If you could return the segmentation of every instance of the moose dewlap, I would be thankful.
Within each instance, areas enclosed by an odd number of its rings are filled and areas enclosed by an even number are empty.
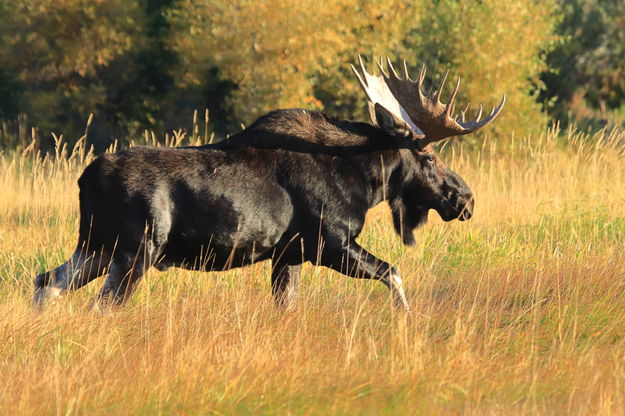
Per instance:
[[[350,277],[380,280],[390,289],[396,306],[408,309],[400,276],[388,263],[373,256],[355,242],[362,229],[368,209],[386,200],[391,207],[394,226],[405,244],[414,244],[413,230],[426,222],[429,210],[434,208],[445,221],[471,219],[474,203],[472,192],[463,179],[444,165],[429,143],[451,136],[471,133],[493,121],[503,109],[505,98],[481,121],[481,106],[475,120],[465,121],[465,110],[454,116],[454,102],[459,86],[459,79],[447,104],[440,103],[445,76],[439,88],[430,95],[423,95],[424,66],[417,81],[411,81],[404,61],[404,77],[399,77],[387,59],[388,75],[379,62],[380,76],[368,73],[360,59],[360,71],[352,68],[368,98],[372,124],[333,119],[323,114],[296,109],[273,111],[232,137],[213,145],[178,148],[138,147],[96,158],[80,176],[80,227],[77,247],[68,262],[35,278],[34,303],[41,306],[47,298],[56,298],[69,290],[78,289],[99,276],[108,273],[97,303],[121,304],[129,297],[144,272],[153,266],[161,270],[171,267],[211,271],[228,269],[266,260],[272,261],[272,291],[278,304],[287,304],[296,298],[301,264],[307,261],[339,271]]]

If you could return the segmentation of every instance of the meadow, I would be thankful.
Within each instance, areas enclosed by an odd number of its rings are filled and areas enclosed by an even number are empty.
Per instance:
[[[603,131],[593,135],[553,129],[531,138],[487,138],[475,148],[457,142],[443,150],[443,160],[466,180],[476,195],[476,211],[471,221],[444,223],[431,211],[429,224],[417,232],[417,246],[405,247],[393,230],[388,207],[381,205],[371,211],[359,243],[400,269],[413,311],[411,315],[392,309],[388,291],[378,282],[350,279],[320,267],[305,265],[298,306],[285,311],[273,306],[267,263],[222,273],[199,273],[175,269],[148,272],[126,308],[97,314],[88,307],[104,280],[97,280],[39,313],[30,308],[34,275],[62,263],[75,248],[78,225],[78,175],[92,156],[60,146],[57,155],[40,156],[34,145],[0,153],[0,414],[271,414],[366,414],[625,414],[625,133]]]

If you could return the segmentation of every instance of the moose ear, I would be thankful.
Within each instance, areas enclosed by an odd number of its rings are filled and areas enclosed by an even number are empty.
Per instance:
[[[390,135],[398,137],[407,138],[411,137],[412,131],[406,123],[395,116],[388,110],[378,103],[375,104],[372,112],[370,107],[370,117],[376,116],[374,122],[387,133]]]

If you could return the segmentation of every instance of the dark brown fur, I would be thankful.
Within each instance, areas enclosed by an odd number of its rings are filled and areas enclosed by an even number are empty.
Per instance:
[[[224,270],[270,259],[273,263],[272,286],[278,301],[282,302],[294,292],[301,263],[308,261],[337,270],[350,276],[381,280],[390,288],[398,303],[407,308],[399,275],[389,264],[373,256],[355,242],[362,229],[367,210],[386,199],[390,205],[396,230],[406,244],[414,244],[413,230],[427,221],[427,211],[435,208],[445,220],[470,218],[473,205],[471,192],[461,178],[445,167],[429,148],[421,149],[402,124],[398,124],[386,109],[375,107],[379,127],[364,123],[331,119],[322,114],[303,110],[285,110],[269,113],[238,134],[215,145],[174,149],[138,147],[114,154],[102,155],[86,168],[79,181],[81,218],[78,245],[71,259],[54,270],[38,275],[35,280],[35,303],[40,305],[49,289],[59,293],[82,286],[108,270],[109,275],[98,299],[122,303],[130,294],[144,271],[153,265],[161,269],[176,267],[201,270]]]

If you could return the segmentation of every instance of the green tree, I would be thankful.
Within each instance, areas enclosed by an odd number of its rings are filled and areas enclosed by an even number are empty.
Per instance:
[[[553,70],[545,73],[543,78],[548,88],[543,95],[545,100],[553,104],[549,107],[551,115],[562,120],[594,124],[598,126],[604,125],[608,122],[625,122],[625,39],[625,2],[614,0],[603,1],[595,0],[562,0],[563,19],[557,30],[563,40],[549,56],[548,61]]]
[[[46,131],[63,127],[65,133],[78,134],[90,113],[98,111],[108,98],[107,84],[102,80],[100,71],[130,52],[139,49],[144,39],[142,28],[144,24],[142,12],[137,2],[118,0],[25,0],[18,2],[0,1],[0,67],[19,87],[11,89],[19,91],[19,112],[28,114],[34,124]]]

